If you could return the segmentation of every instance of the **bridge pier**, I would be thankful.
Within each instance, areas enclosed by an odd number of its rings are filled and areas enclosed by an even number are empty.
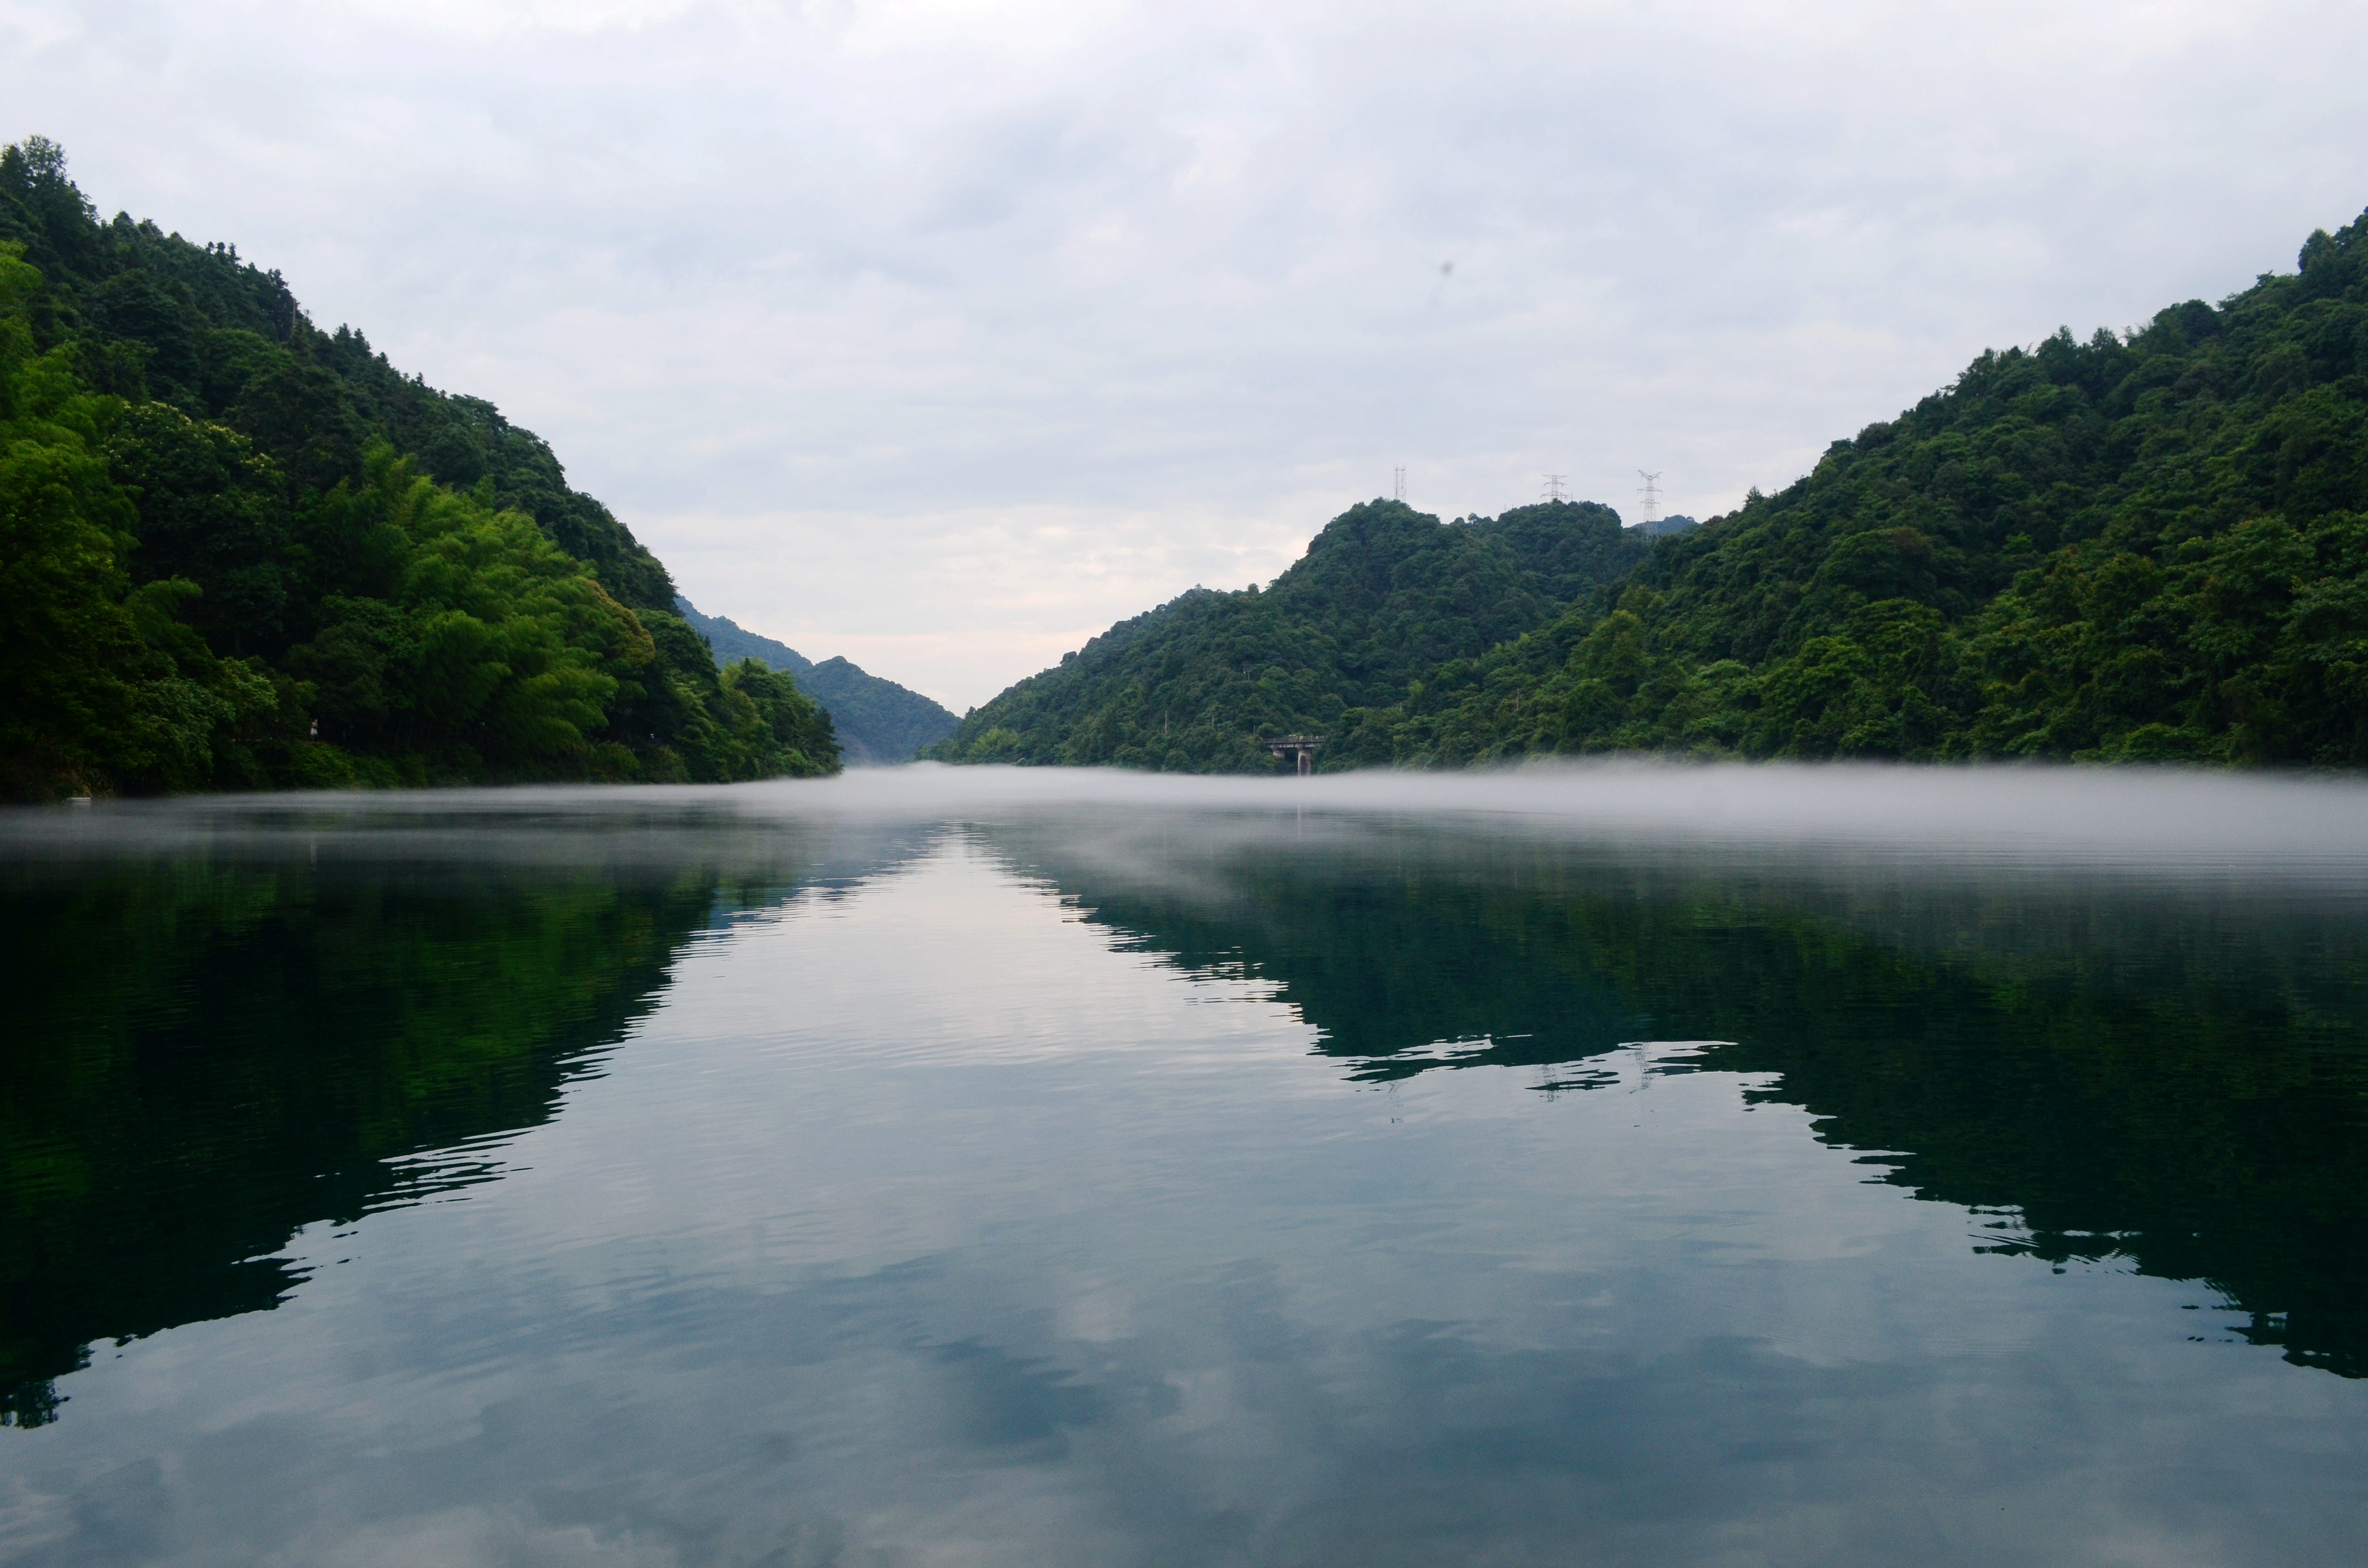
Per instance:
[[[1305,777],[1312,775],[1315,753],[1326,737],[1313,735],[1294,734],[1260,743],[1280,760],[1288,759],[1294,763],[1294,771],[1297,776]]]

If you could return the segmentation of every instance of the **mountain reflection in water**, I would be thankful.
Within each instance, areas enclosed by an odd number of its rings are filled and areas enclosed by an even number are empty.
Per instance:
[[[1635,1040],[1713,1041],[1651,1071],[1775,1074],[1751,1098],[1804,1107],[1821,1142],[1853,1151],[1917,1196],[2017,1217],[1990,1250],[2051,1261],[2125,1259],[2142,1273],[2207,1281],[2246,1312],[2245,1335],[2345,1377],[2368,1376],[2368,912],[2350,891],[2213,873],[2137,877],[2123,869],[1930,865],[1888,856],[1594,850],[1500,833],[1381,834],[1333,823],[1262,835],[1210,823],[1195,833],[1134,834],[1110,822],[1099,833],[1003,832],[996,845],[1133,946],[1190,971],[1267,981],[1357,1082],[1388,1082],[1439,1069],[1527,1068],[1548,1093],[1618,1081],[1587,1066]]]
[[[550,791],[101,808],[0,821],[0,935],[17,1019],[0,1047],[0,1562],[2341,1562],[2359,1538],[2355,1474],[2368,1413],[2368,792],[2273,782],[2020,774],[1953,839],[1964,778],[1782,769],[1249,787],[923,770],[784,790]]]
[[[279,1250],[308,1222],[349,1223],[393,1202],[413,1201],[499,1168],[470,1144],[547,1119],[563,1085],[651,1001],[666,960],[708,913],[703,888],[636,889],[593,878],[508,894],[485,877],[385,872],[321,881],[302,871],[200,868],[177,871],[108,870],[72,889],[11,900],[10,944],[72,987],[46,994],[8,1058],[6,1319],[0,1409],[23,1425],[54,1415],[52,1379],[87,1361],[87,1343],[277,1305],[301,1280]]]
[[[852,865],[829,862],[806,831],[747,841],[722,824],[686,835],[680,823],[600,824],[597,835],[435,820],[390,839],[351,832],[342,812],[303,833],[216,834],[163,846],[141,836],[91,858],[37,856],[0,865],[0,937],[18,975],[19,1017],[0,1071],[0,1424],[40,1425],[57,1415],[55,1379],[88,1362],[90,1344],[279,1305],[304,1276],[280,1251],[304,1225],[348,1225],[370,1213],[498,1177],[505,1137],[553,1116],[568,1081],[598,1071],[599,1054],[650,1009],[685,944],[739,911],[776,902],[802,884],[868,873],[899,852],[894,844],[864,846]]]

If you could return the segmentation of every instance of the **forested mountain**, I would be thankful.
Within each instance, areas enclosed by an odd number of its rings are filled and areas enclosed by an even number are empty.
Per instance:
[[[917,752],[951,733],[962,722],[942,705],[897,683],[869,674],[841,656],[816,664],[780,642],[749,631],[725,618],[705,616],[677,595],[676,609],[706,640],[718,659],[728,664],[747,658],[794,676],[800,688],[817,701],[830,716],[846,761],[859,766],[886,766],[911,760]]]
[[[748,631],[726,618],[708,616],[698,610],[688,599],[677,594],[673,602],[677,612],[702,637],[719,661],[729,663],[750,658],[768,666],[803,678],[815,667],[814,662],[780,642]]]
[[[2357,765],[2368,761],[2368,217],[2335,234],[2313,233],[2293,275],[2268,275],[2217,307],[2195,300],[2163,311],[2140,330],[1983,354],[1944,392],[1832,446],[1806,478],[1656,547],[1652,560],[1618,589],[1479,659],[1452,664],[1382,706],[1348,717],[1325,762],[1443,765],[1527,755],[1623,750],[1799,757],[2051,757]]]
[[[1269,771],[1275,763],[1258,743],[1261,735],[1332,731],[1356,711],[1398,699],[1410,682],[1448,660],[1472,657],[1537,625],[1633,570],[1651,547],[1604,506],[1554,502],[1449,524],[1390,500],[1354,506],[1326,526],[1301,559],[1266,588],[1224,593],[1201,587],[1110,630],[1052,668],[1020,682],[973,713],[929,754],[945,761],[1121,766],[1194,772]]]
[[[1945,391],[1831,446],[1810,475],[1726,517],[1620,532],[1608,510],[1574,532],[1571,569],[1540,562],[1536,541],[1561,528],[1550,506],[1446,527],[1385,502],[1344,514],[1266,594],[1195,591],[1112,631],[977,710],[933,754],[947,760],[1084,763],[1201,770],[1265,770],[1258,735],[1316,730],[1330,736],[1318,767],[1448,766],[1528,756],[1617,751],[1796,757],[2167,759],[2357,766],[2368,762],[2368,216],[2335,234],[2313,233],[2293,275],[2268,275],[2215,307],[2195,300],[2163,311],[2143,328],[1983,354]]]
[[[76,792],[540,778],[724,779],[835,769],[830,720],[787,678],[751,662],[723,670],[674,608],[668,574],[598,502],[570,488],[550,448],[482,401],[442,393],[397,370],[356,331],[316,329],[279,276],[124,215],[102,223],[51,144],[36,137],[0,152],[0,794],[37,798]]]

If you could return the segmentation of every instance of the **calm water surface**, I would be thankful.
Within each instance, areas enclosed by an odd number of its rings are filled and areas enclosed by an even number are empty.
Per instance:
[[[804,786],[186,802],[22,813],[0,822],[0,942],[13,1016],[0,1056],[0,1562],[51,1564],[2354,1564],[2368,1559],[2368,790],[2329,783],[2101,774],[1641,773],[1240,784],[914,770]]]

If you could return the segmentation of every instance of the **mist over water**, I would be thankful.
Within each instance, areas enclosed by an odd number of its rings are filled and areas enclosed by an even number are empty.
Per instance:
[[[0,816],[0,841],[18,849],[235,835],[248,827],[277,833],[293,823],[397,828],[436,820],[547,834],[630,824],[644,831],[855,819],[992,822],[1053,812],[1260,814],[1491,818],[1560,837],[1683,844],[1855,846],[1925,853],[2165,862],[2256,859],[2283,866],[2368,862],[2368,787],[2348,777],[2159,767],[1732,764],[1677,765],[1622,760],[1595,764],[1543,762],[1495,770],[1420,773],[1388,770],[1267,779],[1085,769],[917,765],[851,771],[833,778],[713,787],[535,787],[406,792],[218,796]]]
[[[123,802],[0,816],[0,945],[16,1013],[0,1074],[0,1562],[576,1563],[2351,1562],[2368,1534],[2368,791],[2342,779],[2123,770],[1614,766],[1245,780],[937,767],[717,790],[531,790]]]

